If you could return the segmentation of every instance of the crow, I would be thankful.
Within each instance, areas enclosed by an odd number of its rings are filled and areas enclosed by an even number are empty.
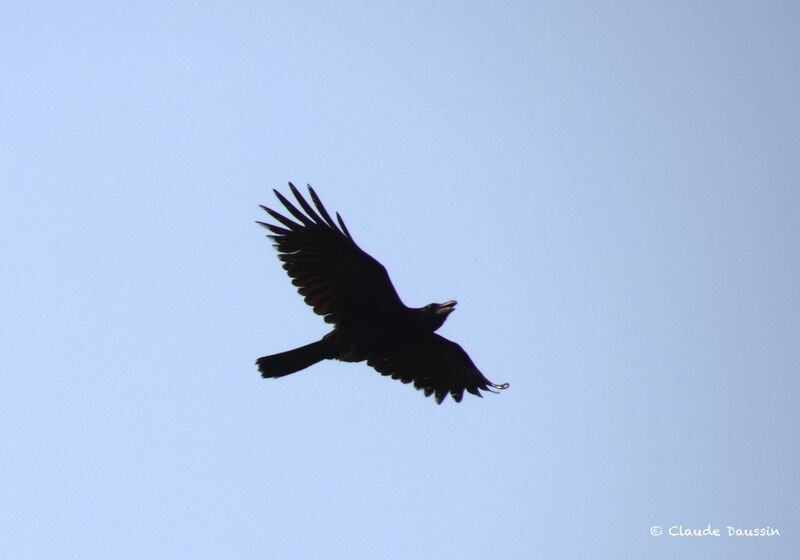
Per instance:
[[[334,328],[319,340],[295,349],[259,358],[256,362],[263,378],[278,378],[297,372],[325,359],[335,359],[347,362],[365,362],[383,375],[414,385],[428,397],[433,395],[439,405],[449,393],[456,402],[461,402],[464,391],[482,398],[481,390],[495,392],[507,388],[508,384],[494,384],[485,377],[459,345],[435,333],[453,311],[457,302],[432,303],[420,308],[410,308],[402,303],[383,265],[357,246],[338,212],[335,223],[312,187],[307,188],[314,208],[290,181],[289,186],[300,209],[278,191],[272,190],[294,220],[265,206],[261,206],[279,225],[257,222],[272,233],[266,236],[272,240],[285,269],[305,302]]]

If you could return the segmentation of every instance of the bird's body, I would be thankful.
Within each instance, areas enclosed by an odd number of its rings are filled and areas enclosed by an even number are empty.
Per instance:
[[[339,215],[334,223],[311,186],[309,190],[316,212],[293,185],[289,184],[302,212],[278,192],[273,191],[297,222],[262,206],[281,226],[257,222],[270,230],[284,268],[307,303],[335,327],[320,340],[293,350],[259,358],[257,364],[263,377],[280,377],[296,372],[324,359],[336,359],[349,362],[364,361],[379,372],[406,383],[411,382],[427,396],[434,395],[439,404],[448,393],[459,403],[465,391],[481,397],[480,390],[504,389],[508,384],[494,385],[483,376],[460,346],[434,333],[455,308],[455,300],[414,309],[405,306],[398,296],[384,267],[356,245]]]

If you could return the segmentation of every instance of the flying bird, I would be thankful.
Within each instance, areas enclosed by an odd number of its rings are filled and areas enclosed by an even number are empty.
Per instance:
[[[403,304],[394,287],[384,266],[358,246],[338,213],[334,222],[310,184],[308,190],[313,207],[290,181],[289,186],[300,208],[277,191],[273,191],[293,220],[265,206],[260,206],[280,225],[258,222],[272,233],[266,236],[273,240],[284,268],[306,303],[334,328],[319,340],[295,349],[259,358],[256,362],[263,378],[278,378],[297,372],[325,359],[335,359],[348,362],[364,362],[383,375],[411,384],[441,404],[448,394],[460,403],[465,391],[482,398],[481,391],[497,392],[508,387],[508,383],[494,384],[485,377],[459,345],[435,333],[454,310],[457,302],[432,303],[420,308],[410,308]]]

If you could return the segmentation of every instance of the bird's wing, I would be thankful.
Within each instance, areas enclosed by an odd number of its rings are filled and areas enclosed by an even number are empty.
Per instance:
[[[313,189],[309,186],[309,193],[316,210],[307,202],[293,184],[288,183],[302,211],[277,191],[276,196],[296,221],[288,218],[269,208],[262,206],[281,226],[258,222],[273,233],[267,236],[273,240],[283,266],[307,304],[313,307],[315,313],[324,316],[326,322],[338,323],[401,307],[402,303],[383,265],[358,247],[352,238],[340,215],[336,214],[338,224],[331,218]]]
[[[413,382],[417,389],[424,391],[425,396],[435,395],[436,402],[440,405],[449,392],[457,403],[461,401],[465,390],[474,395],[482,397],[480,390],[493,391],[507,388],[508,384],[495,385],[486,378],[475,365],[464,350],[456,343],[434,333],[430,333],[410,343],[378,356],[370,356],[367,363],[380,373],[407,383]]]

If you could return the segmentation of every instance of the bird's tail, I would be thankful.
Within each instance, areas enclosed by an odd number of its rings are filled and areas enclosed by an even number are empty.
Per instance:
[[[264,378],[277,378],[291,374],[306,368],[322,360],[335,357],[333,345],[330,340],[323,339],[295,349],[280,353],[262,357],[256,360],[258,368]]]

